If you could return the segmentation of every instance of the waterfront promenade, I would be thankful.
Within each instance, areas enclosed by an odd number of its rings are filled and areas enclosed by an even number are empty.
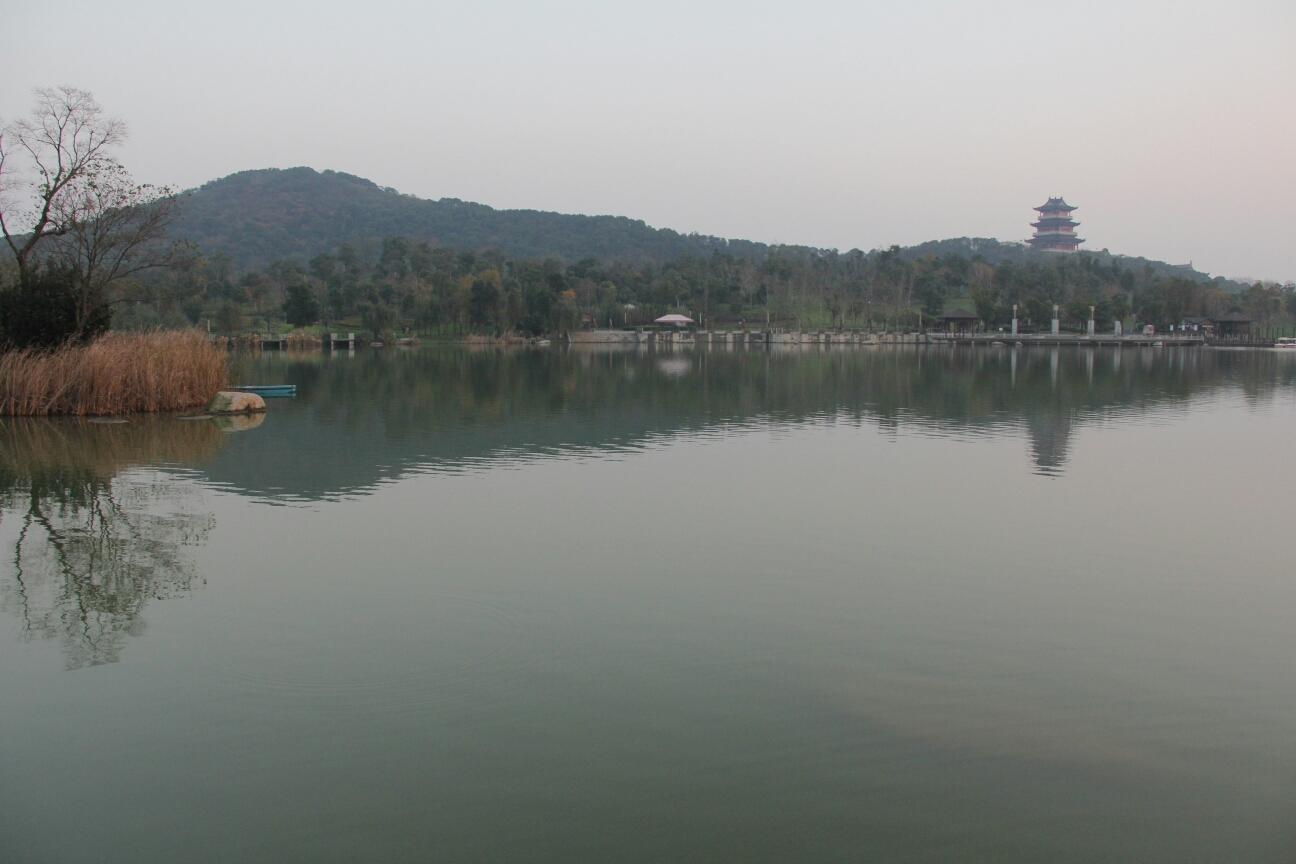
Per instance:
[[[1272,347],[1273,340],[1253,339],[1208,340],[1201,332],[1150,335],[1134,334],[1127,335],[1068,333],[1051,334],[963,333],[871,333],[863,331],[793,331],[771,330],[735,331],[573,331],[566,336],[571,344],[652,344],[663,345],[752,344],[789,345],[799,344],[862,345],[888,344],[1065,346],[1186,347],[1209,345],[1228,347]]]
[[[1055,346],[1059,345],[1088,346],[1198,346],[1208,344],[1207,339],[1200,333],[1187,332],[1182,334],[1130,335],[1067,333],[1051,334],[957,333],[935,333],[927,334],[928,341],[934,344],[984,345],[1002,344]]]

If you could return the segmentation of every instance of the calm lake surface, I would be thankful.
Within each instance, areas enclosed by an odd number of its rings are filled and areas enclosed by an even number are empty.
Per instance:
[[[0,418],[0,860],[19,862],[856,862],[1292,862],[1296,844],[1296,356],[1201,349],[865,348],[677,352],[432,349],[259,357],[241,361],[241,381],[298,383],[296,400],[272,400],[264,421],[246,430],[156,416],[118,425]]]

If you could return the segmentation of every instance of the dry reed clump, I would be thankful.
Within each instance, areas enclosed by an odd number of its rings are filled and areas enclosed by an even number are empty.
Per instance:
[[[461,344],[472,346],[489,346],[517,344],[528,342],[528,338],[512,331],[493,336],[478,334],[467,334],[461,337]]]
[[[261,345],[261,338],[259,333],[244,333],[230,338],[230,344],[236,350],[247,350],[260,349]]]
[[[292,330],[285,336],[288,349],[307,349],[320,347],[322,343],[320,339],[301,330]]]
[[[137,333],[110,333],[85,345],[70,345],[49,351],[23,350],[0,354],[0,415],[39,416],[58,414],[94,415],[181,410],[203,405],[226,383],[226,354],[200,331],[192,330]]]

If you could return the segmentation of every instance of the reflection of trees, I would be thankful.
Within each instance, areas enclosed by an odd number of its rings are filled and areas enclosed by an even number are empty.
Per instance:
[[[0,582],[0,604],[21,619],[24,638],[61,639],[69,669],[119,660],[125,636],[143,632],[141,613],[148,600],[172,597],[190,590],[198,576],[186,548],[203,542],[215,523],[211,515],[193,511],[193,492],[162,471],[123,471],[140,462],[186,461],[204,458],[221,445],[221,433],[209,424],[177,421],[166,418],[143,418],[121,426],[98,426],[78,421],[0,420],[0,517],[18,522],[12,549],[10,578]]]
[[[826,417],[898,430],[918,428],[935,435],[1023,434],[1040,473],[1063,471],[1075,428],[1110,416],[1158,411],[1231,392],[1254,404],[1293,384],[1296,365],[1270,352],[1225,352],[1200,349],[999,347],[713,348],[705,350],[583,349],[532,350],[440,348],[301,357],[275,354],[248,360],[248,377],[297,383],[299,397],[273,418],[284,434],[240,441],[214,468],[233,488],[316,497],[371,485],[381,477],[433,465],[452,469],[500,456],[632,446],[648,438],[755,420],[789,424]]]

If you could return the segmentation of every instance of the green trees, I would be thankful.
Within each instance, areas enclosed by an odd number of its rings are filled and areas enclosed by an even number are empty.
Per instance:
[[[246,319],[238,303],[231,299],[226,299],[221,304],[215,316],[214,322],[218,331],[234,334],[243,330],[246,325]]]
[[[520,331],[528,335],[540,335],[553,327],[556,302],[555,286],[539,268],[527,262],[513,265],[512,271],[519,286],[519,292],[522,298],[523,313],[518,325]],[[561,285],[565,290],[565,279]]]
[[[1268,284],[1257,282],[1242,292],[1240,299],[1242,311],[1257,320],[1261,327],[1268,327],[1280,315],[1284,305],[1284,293],[1282,288],[1276,284]]]
[[[1124,293],[1116,293],[1111,297],[1110,304],[1110,312],[1113,319],[1122,321],[1128,317],[1131,311],[1128,295]]]
[[[500,330],[506,328],[507,323],[504,319],[503,295],[499,274],[492,268],[481,273],[472,280],[470,288],[469,313],[470,324],[477,330]]]
[[[372,243],[344,244],[310,259],[308,268],[295,261],[275,261],[260,270],[234,274],[227,258],[199,262],[200,273],[172,273],[175,284],[206,285],[201,304],[185,305],[186,315],[216,317],[227,300],[246,313],[260,309],[301,326],[326,313],[330,319],[379,334],[400,326],[454,333],[540,335],[583,326],[643,326],[667,311],[685,311],[717,328],[768,324],[773,327],[911,329],[926,325],[952,306],[974,310],[987,328],[1009,327],[1015,311],[1022,332],[1048,330],[1055,305],[1060,306],[1063,329],[1084,330],[1092,307],[1097,328],[1108,332],[1116,318],[1166,326],[1188,316],[1206,316],[1244,306],[1258,319],[1275,321],[1296,311],[1296,291],[1270,284],[1251,288],[1242,296],[1227,294],[1214,283],[1159,273],[1152,267],[1130,269],[1109,256],[1082,254],[997,262],[945,252],[915,258],[901,248],[842,254],[778,247],[760,261],[717,250],[706,256],[685,255],[659,262],[603,261],[590,255],[578,260],[509,258],[496,249],[460,249],[390,236]]]
[[[110,309],[102,306],[92,308],[88,316],[79,319],[77,312],[79,290],[75,273],[55,266],[47,266],[31,274],[14,286],[0,293],[0,340],[4,345],[17,347],[52,348],[66,342],[71,336],[86,341],[108,330],[111,317]]]
[[[1190,280],[1170,278],[1157,280],[1144,291],[1137,311],[1140,317],[1160,328],[1179,323],[1184,318],[1199,310],[1193,302],[1196,286]]]
[[[391,309],[382,301],[375,302],[365,302],[360,305],[360,315],[362,326],[371,333],[375,340],[382,340],[392,327],[396,318]]]
[[[1153,284],[1153,274],[1125,270],[1117,261],[1108,266],[1099,258],[1082,254],[1020,263],[1005,260],[992,267],[984,262],[972,261],[967,269],[970,295],[978,314],[988,327],[1007,327],[1016,306],[1019,326],[1025,333],[1049,327],[1056,304],[1064,328],[1078,330],[1086,329],[1092,306],[1096,327],[1100,330],[1109,330],[1115,317],[1124,319],[1130,312],[1125,285],[1134,285],[1145,291]]]
[[[286,297],[283,307],[285,320],[296,327],[304,327],[314,323],[320,318],[321,306],[318,299],[308,283],[303,280],[292,283],[286,290]]]
[[[427,330],[441,322],[442,318],[442,303],[430,286],[424,286],[415,294],[413,308],[413,316],[416,327]]]

